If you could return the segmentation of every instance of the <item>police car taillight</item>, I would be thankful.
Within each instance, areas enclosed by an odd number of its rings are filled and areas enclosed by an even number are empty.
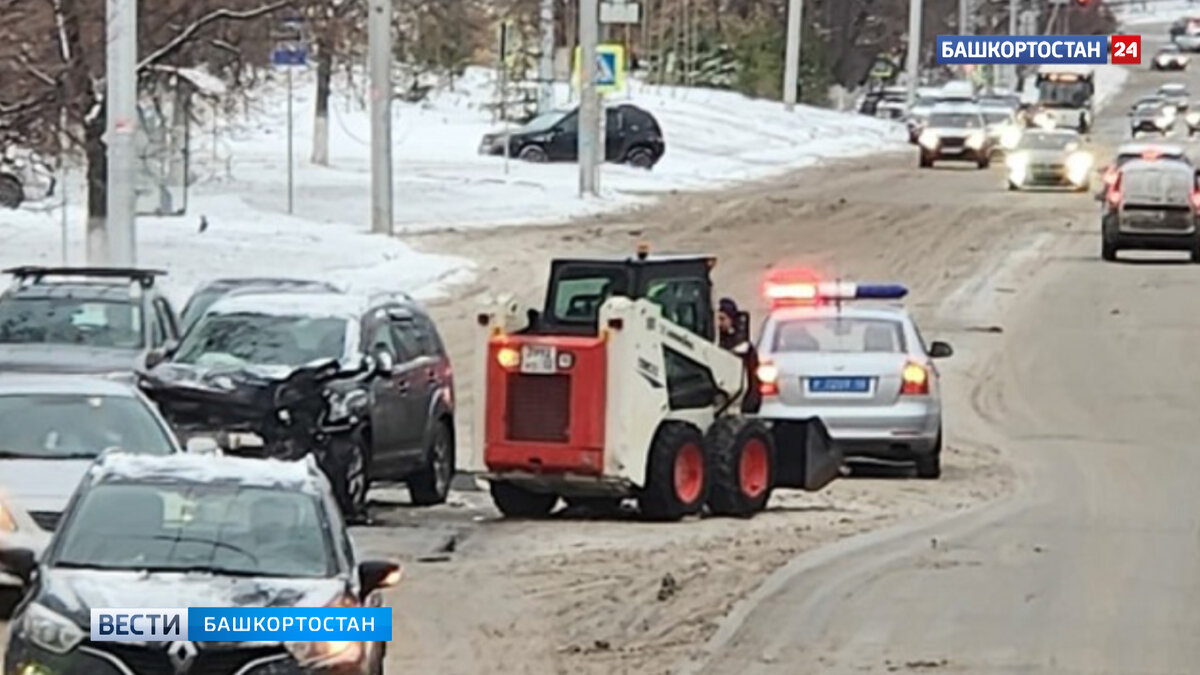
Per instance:
[[[1193,209],[1200,212],[1200,191],[1194,189],[1190,195],[1190,199]]]
[[[762,362],[757,367],[756,374],[759,384],[759,393],[763,396],[773,396],[778,394],[778,380],[779,372],[777,366],[769,362]]]
[[[904,367],[901,374],[901,394],[906,395],[929,395],[929,371],[924,365],[914,362],[909,362]]]

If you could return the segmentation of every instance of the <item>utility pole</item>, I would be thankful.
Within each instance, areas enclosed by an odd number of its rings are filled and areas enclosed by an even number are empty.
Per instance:
[[[783,97],[786,111],[794,111],[797,100],[797,82],[799,78],[799,64],[800,58],[802,14],[803,0],[789,0],[788,5],[787,30],[783,92]]]
[[[579,185],[581,196],[599,195],[599,149],[601,113],[596,82],[598,74],[599,8],[598,0],[581,0],[579,20],[580,56],[580,83],[581,97],[579,111],[578,156],[580,176]]]
[[[1009,5],[1009,26],[1008,31],[1010,35],[1017,35],[1019,32],[1018,20],[1019,0],[1010,0]],[[1019,77],[1019,67],[1014,64],[1009,66],[1010,78],[1009,77],[1010,86],[1014,91],[1017,90]]]
[[[107,266],[131,267],[136,264],[135,237],[136,200],[135,183],[135,135],[137,115],[137,21],[138,7],[137,0],[108,0],[106,10],[106,91],[107,199],[106,220],[102,229],[88,232],[88,264]]]
[[[909,107],[915,103],[920,64],[921,35],[923,4],[922,0],[909,0],[909,16],[908,39],[906,59],[906,67],[908,78],[908,89],[907,96]]]
[[[538,106],[539,113],[549,111],[554,105],[554,67],[556,42],[555,35],[555,0],[541,0],[540,9],[541,55],[539,63],[539,78],[540,82]]]
[[[958,34],[965,35],[973,34],[970,19],[970,0],[958,0]]]
[[[370,14],[368,20],[369,75],[372,95],[370,108],[371,124],[371,224],[373,233],[392,235],[394,231],[392,181],[392,98],[393,92],[391,72],[392,62],[392,0],[370,0]]]

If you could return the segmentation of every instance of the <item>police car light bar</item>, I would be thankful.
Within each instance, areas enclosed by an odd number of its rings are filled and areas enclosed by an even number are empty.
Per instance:
[[[841,282],[795,283],[767,281],[765,288],[766,298],[775,303],[832,300],[838,301],[851,300],[899,300],[907,295],[909,289],[899,284],[885,284]]]

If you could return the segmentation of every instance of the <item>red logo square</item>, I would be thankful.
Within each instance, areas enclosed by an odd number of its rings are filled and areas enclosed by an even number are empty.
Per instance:
[[[1110,42],[1110,63],[1120,65],[1139,65],[1141,61],[1141,35],[1113,35]]]

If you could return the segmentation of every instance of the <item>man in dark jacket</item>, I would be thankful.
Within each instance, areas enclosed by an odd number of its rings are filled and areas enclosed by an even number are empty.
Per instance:
[[[719,301],[717,318],[719,346],[742,357],[747,373],[747,391],[743,399],[742,408],[744,412],[757,412],[761,404],[761,396],[757,374],[759,364],[756,350],[750,341],[747,326],[739,324],[742,316],[735,301],[729,298],[723,298]]]

